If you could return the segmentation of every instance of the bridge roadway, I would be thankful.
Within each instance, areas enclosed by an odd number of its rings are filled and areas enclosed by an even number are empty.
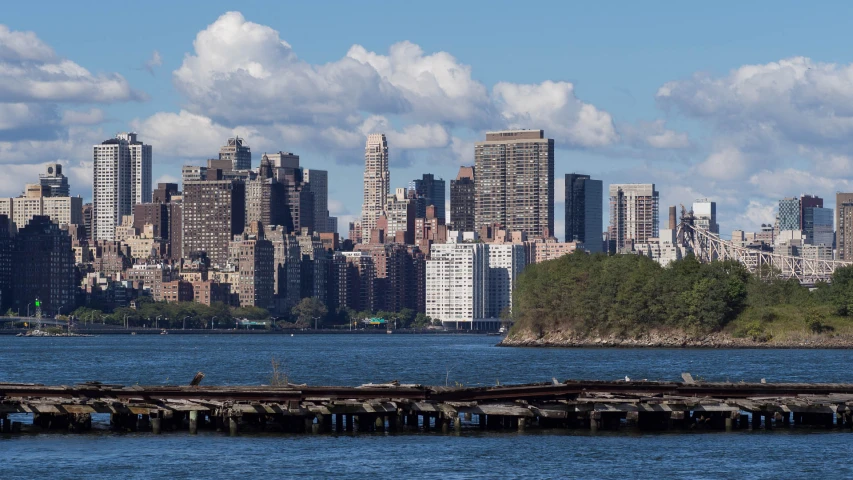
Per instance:
[[[0,383],[0,431],[8,433],[25,430],[58,430],[85,431],[92,427],[92,414],[110,414],[110,428],[123,431],[189,430],[191,434],[205,428],[236,434],[240,431],[278,431],[295,433],[364,432],[410,430],[462,431],[470,428],[491,429],[561,428],[597,430],[630,427],[642,430],[693,429],[718,430],[792,428],[796,426],[853,429],[853,384],[698,383],[689,378],[687,382],[575,381],[465,388],[404,385],[397,382],[351,387],[294,385],[278,386],[121,386],[93,382],[71,386]],[[32,425],[21,421],[21,414],[32,415]]]

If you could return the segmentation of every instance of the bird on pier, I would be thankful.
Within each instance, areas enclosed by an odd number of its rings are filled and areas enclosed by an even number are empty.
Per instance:
[[[632,380],[626,375],[624,379],[626,382],[630,382]]]

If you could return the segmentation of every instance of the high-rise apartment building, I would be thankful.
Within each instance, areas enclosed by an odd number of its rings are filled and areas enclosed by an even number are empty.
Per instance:
[[[602,251],[603,210],[602,206],[603,198],[603,185],[601,180],[592,180],[589,175],[573,174],[565,174],[565,242],[580,242],[584,244],[584,249],[592,253],[598,253]]]
[[[385,232],[386,237],[396,240],[399,235],[399,243],[414,244],[415,225],[416,213],[415,202],[411,199],[407,197],[407,188],[397,188],[394,195],[388,195],[385,207],[385,214],[387,221],[387,228]]]
[[[512,293],[517,278],[526,265],[526,253],[524,244],[500,243],[488,244],[489,292],[489,309],[487,313],[488,318],[500,318],[505,311],[511,312],[512,304]]]
[[[287,205],[285,185],[277,181],[273,176],[273,170],[271,162],[267,156],[263,156],[256,178],[246,180],[246,195],[245,224],[249,225],[254,222],[259,222],[263,225],[285,225],[289,216]]]
[[[510,230],[523,232],[532,237],[549,236],[553,234],[554,222],[554,140],[544,138],[544,130],[512,130],[486,133],[486,141],[475,143],[475,228],[498,224]]]
[[[633,243],[648,243],[650,238],[657,238],[659,234],[659,194],[654,184],[612,184],[609,189],[610,203],[610,219],[609,236],[612,249],[619,251]]]
[[[473,166],[461,166],[456,178],[450,182],[450,219],[452,228],[458,231],[472,232],[475,231],[475,170]]]
[[[15,229],[12,220],[6,215],[0,214],[0,310],[4,311],[12,305],[13,299],[13,260],[14,238]]]
[[[52,163],[47,165],[46,169],[46,173],[39,175],[39,181],[45,197],[70,197],[70,189],[67,177],[62,172],[62,165],[58,163]]]
[[[385,133],[368,134],[365,150],[365,161],[362,216],[361,224],[362,238],[353,241],[364,242],[370,238],[371,231],[375,229],[379,218],[384,212],[386,200],[390,192],[390,178],[388,148]]]
[[[331,232],[329,225],[328,194],[328,172],[323,170],[311,169],[305,169],[303,172],[303,180],[308,187],[313,197],[313,228],[315,232],[322,233]]]
[[[431,246],[430,259],[426,263],[426,314],[434,319],[440,319],[445,325],[463,329],[472,329],[474,320],[485,318],[489,308],[488,291],[489,278],[487,245],[482,243],[445,243]]]
[[[845,261],[853,261],[853,193],[844,193],[838,192],[836,196],[836,241],[837,259]]]
[[[13,270],[15,274],[15,280],[13,285],[15,306],[20,311],[26,310],[28,304],[34,303],[37,298],[41,302],[43,314],[51,316],[57,314],[61,308],[68,314],[73,307],[75,299],[75,259],[69,234],[45,216],[34,216],[26,226],[19,230],[14,242],[13,261]]]
[[[122,216],[131,214],[134,204],[151,202],[152,148],[137,140],[137,133],[120,133],[113,139],[107,140],[93,147],[94,174],[93,179],[93,234],[96,241],[114,239],[115,229],[119,224]]]
[[[694,220],[696,226],[715,234],[719,234],[719,225],[717,222],[716,203],[707,199],[703,199],[693,202],[692,209],[694,216]]]
[[[145,225],[153,225],[153,237],[161,239],[169,245],[165,255],[175,261],[180,261],[182,253],[182,225],[183,221],[182,210],[182,197],[177,184],[171,183],[159,183],[153,194],[153,202],[135,205],[133,211],[133,226],[136,231],[143,232]]]
[[[274,248],[272,243],[264,238],[264,230],[256,227],[255,232],[236,237],[240,240],[235,240],[238,257],[239,272],[238,295],[241,306],[251,306],[269,309],[273,306],[273,298],[275,287],[275,279]]]
[[[45,216],[58,225],[62,226],[83,224],[83,206],[81,197],[45,197],[43,193],[51,190],[39,184],[28,184],[24,195],[16,198],[0,198],[0,215],[6,215],[13,220],[18,228],[23,228],[34,216]]]
[[[446,190],[444,180],[440,178],[436,179],[433,174],[423,174],[421,179],[416,179],[409,182],[408,189],[415,192],[415,196],[423,198],[423,202],[418,207],[416,213],[416,217],[421,218],[425,218],[426,207],[431,205],[436,207],[435,214],[442,222],[446,222],[445,203]]]
[[[190,258],[191,254],[205,251],[212,265],[223,267],[228,263],[229,244],[233,236],[243,233],[245,224],[245,184],[238,180],[223,180],[221,170],[207,171],[207,179],[199,181],[191,181],[184,184],[183,199],[183,227],[182,240],[183,258]]]
[[[245,139],[238,137],[228,139],[226,145],[221,147],[218,159],[230,161],[232,165],[232,170],[251,170],[252,160],[250,147],[245,143]]]

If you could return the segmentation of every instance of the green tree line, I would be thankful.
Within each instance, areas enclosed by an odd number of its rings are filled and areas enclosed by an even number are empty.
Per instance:
[[[677,329],[693,334],[703,334],[731,327],[737,329],[736,334],[766,339],[769,326],[779,319],[796,319],[797,325],[814,333],[831,331],[830,318],[853,318],[853,267],[839,268],[833,276],[831,283],[821,283],[811,290],[802,286],[795,280],[782,280],[765,271],[765,275],[752,275],[742,264],[730,261],[702,263],[691,255],[664,268],[648,257],[636,255],[589,255],[579,252],[559,259],[528,266],[519,277],[514,291],[512,316],[515,331],[527,331],[542,334],[557,330],[573,331],[581,334],[606,333],[628,336],[661,329]]]

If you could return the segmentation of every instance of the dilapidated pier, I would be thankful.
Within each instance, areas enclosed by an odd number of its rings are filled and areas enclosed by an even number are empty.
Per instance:
[[[233,435],[243,432],[327,433],[424,431],[449,433],[476,430],[581,429],[590,431],[627,429],[642,431],[685,430],[767,430],[803,427],[827,429],[853,429],[853,384],[698,383],[685,374],[685,382],[619,381],[552,381],[547,383],[468,388],[436,387],[390,383],[349,387],[293,385],[271,386],[123,386],[93,382],[71,386],[0,383],[0,432],[8,434],[26,431],[60,431],[83,432],[92,428],[92,415],[108,415],[110,428],[119,431],[150,432],[157,434],[174,431],[213,430]]]

